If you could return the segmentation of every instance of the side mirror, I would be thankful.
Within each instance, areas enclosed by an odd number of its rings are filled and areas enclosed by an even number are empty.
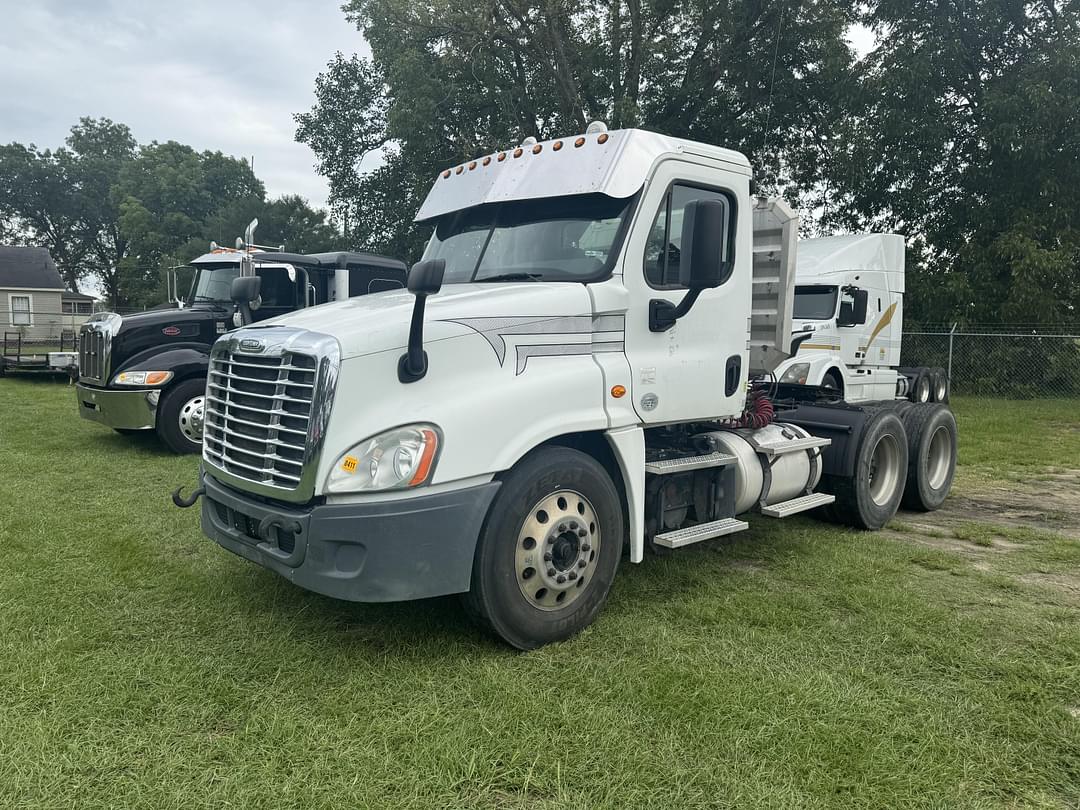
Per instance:
[[[261,278],[257,276],[241,276],[233,279],[230,290],[230,296],[241,316],[242,321],[245,325],[252,322],[252,316],[250,303],[258,298],[261,290]]]
[[[688,201],[684,209],[681,240],[680,283],[691,290],[713,288],[721,285],[731,273],[731,264],[727,257],[729,238],[729,207],[726,201],[716,199]]]
[[[410,269],[407,280],[407,289],[415,295],[414,307],[410,328],[407,351],[399,358],[398,369],[399,382],[410,383],[422,379],[426,374],[428,367],[427,355],[423,348],[423,322],[427,296],[440,292],[445,270],[445,259],[434,259],[418,262]]]
[[[650,300],[649,315],[649,327],[652,332],[662,332],[672,327],[677,320],[689,312],[702,290],[717,287],[724,283],[731,274],[733,267],[729,252],[730,207],[726,200],[718,199],[689,201],[684,208],[681,236],[679,274],[680,284],[689,290],[677,306],[664,299]]]
[[[445,259],[434,259],[419,262],[413,265],[407,276],[407,289],[415,295],[428,295],[438,293],[441,289],[445,268]]]
[[[852,301],[842,301],[837,320],[837,325],[843,327],[862,325],[866,322],[868,305],[868,290],[856,288],[849,288],[846,292],[852,296]]]

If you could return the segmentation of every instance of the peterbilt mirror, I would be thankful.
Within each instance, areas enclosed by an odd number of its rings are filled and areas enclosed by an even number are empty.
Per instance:
[[[237,308],[237,312],[240,316],[243,325],[253,321],[251,302],[259,300],[262,280],[259,276],[240,276],[232,280],[230,295]]]

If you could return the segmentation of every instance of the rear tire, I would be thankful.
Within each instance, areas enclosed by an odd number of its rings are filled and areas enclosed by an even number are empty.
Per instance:
[[[830,476],[822,490],[835,494],[836,500],[828,514],[836,521],[859,529],[872,530],[880,529],[895,515],[903,494],[908,465],[908,444],[902,421],[893,409],[883,408],[871,412],[856,452],[854,474],[850,477]]]
[[[161,399],[157,415],[157,432],[162,441],[174,452],[180,454],[192,454],[201,453],[202,445],[202,429],[203,405],[206,383],[205,378],[195,378],[182,381],[164,393]]]
[[[909,442],[909,458],[907,478],[902,503],[905,508],[926,512],[938,509],[948,496],[955,473],[957,454],[957,428],[955,418],[951,411],[942,403],[916,405],[908,411],[904,420]]]
[[[944,403],[948,402],[949,396],[949,381],[945,370],[940,368],[932,369],[931,396],[931,401],[938,403]]]
[[[624,537],[623,511],[619,494],[605,468],[590,456],[571,448],[543,447],[526,456],[505,477],[483,526],[475,555],[470,592],[465,597],[466,608],[487,629],[518,649],[528,650],[568,638],[593,622],[606,600],[621,556]]]

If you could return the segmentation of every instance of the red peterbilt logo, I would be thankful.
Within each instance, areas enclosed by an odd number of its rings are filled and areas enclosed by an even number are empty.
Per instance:
[[[167,336],[176,336],[181,333],[181,329],[177,326],[168,326],[162,329],[162,333]]]

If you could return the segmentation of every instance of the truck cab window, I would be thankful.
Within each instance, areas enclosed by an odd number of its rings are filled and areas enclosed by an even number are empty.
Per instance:
[[[618,253],[627,216],[634,198],[619,199],[600,194],[585,194],[570,197],[528,200],[483,205],[446,215],[440,219],[424,253],[424,260],[441,258],[446,261],[444,283],[526,280],[591,282],[609,273]]]
[[[837,286],[821,285],[797,285],[795,291],[793,310],[793,318],[805,320],[830,320],[835,316],[836,312],[838,290]]]
[[[722,200],[730,205],[730,197],[723,192],[675,183],[668,191],[653,222],[646,245],[645,256],[645,277],[650,286],[662,289],[684,289],[680,283],[681,237],[684,211],[687,203],[696,200]]]

